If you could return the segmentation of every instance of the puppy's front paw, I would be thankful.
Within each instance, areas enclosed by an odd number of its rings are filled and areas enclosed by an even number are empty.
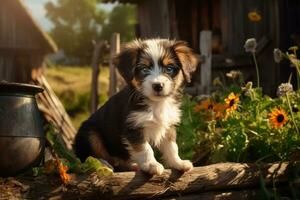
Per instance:
[[[152,163],[147,163],[142,165],[141,168],[141,169],[147,173],[154,175],[161,175],[163,173],[164,169],[164,168],[160,163],[156,162],[150,162]]]
[[[185,172],[191,171],[193,168],[193,164],[188,160],[181,160],[174,166],[170,166],[173,167],[178,170]]]

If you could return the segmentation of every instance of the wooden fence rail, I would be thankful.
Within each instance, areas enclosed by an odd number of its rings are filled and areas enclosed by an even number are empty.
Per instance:
[[[93,113],[97,110],[98,104],[98,89],[99,91],[98,77],[100,72],[99,65],[99,58],[101,53],[101,49],[103,49],[103,46],[106,45],[105,41],[100,41],[96,43],[95,42],[91,66],[92,67],[92,71],[91,88],[91,113]]]
[[[120,34],[118,33],[113,33],[111,39],[110,59],[109,65],[110,71],[109,69],[110,74],[109,81],[109,97],[110,97],[116,93],[118,89],[118,73],[115,67],[113,62],[114,58],[120,51]]]

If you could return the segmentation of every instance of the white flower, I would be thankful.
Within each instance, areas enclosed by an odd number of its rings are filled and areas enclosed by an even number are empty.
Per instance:
[[[280,63],[283,58],[283,54],[280,49],[276,48],[275,48],[273,52],[274,59],[276,63]]]
[[[245,51],[248,52],[255,53],[257,45],[256,40],[255,38],[249,38],[251,39],[247,39],[244,45]]]
[[[292,84],[288,83],[284,83],[280,84],[277,90],[277,96],[283,96],[290,92],[293,92],[293,88]]]
[[[242,75],[241,71],[237,70],[232,70],[228,73],[226,73],[226,75],[228,78],[235,79]]]
[[[242,91],[246,93],[245,94],[246,96],[250,96],[250,93],[252,89],[253,85],[253,83],[251,82],[246,82],[248,83],[244,86],[246,87],[242,87]]]

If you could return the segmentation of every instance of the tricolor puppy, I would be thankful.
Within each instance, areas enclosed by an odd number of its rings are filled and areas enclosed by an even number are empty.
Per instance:
[[[191,73],[195,71],[198,64],[198,60],[191,48],[189,48],[185,42],[162,39],[151,39],[149,40],[136,40],[126,45],[116,59],[116,65],[120,73],[127,82],[127,86],[111,98],[87,120],[82,124],[76,137],[75,146],[76,153],[81,160],[85,160],[90,155],[107,160],[112,165],[116,168],[123,169],[132,161],[138,164],[140,169],[151,174],[162,174],[164,167],[155,159],[152,147],[157,147],[161,153],[166,165],[169,167],[184,171],[190,171],[193,167],[192,163],[188,160],[182,160],[178,154],[178,147],[176,143],[176,130],[175,126],[180,122],[181,112],[180,108],[182,87],[185,82],[189,82],[191,77]]]

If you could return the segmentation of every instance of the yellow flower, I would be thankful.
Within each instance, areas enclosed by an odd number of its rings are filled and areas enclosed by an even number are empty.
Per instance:
[[[225,99],[226,107],[227,105],[226,111],[233,111],[237,109],[238,107],[238,103],[240,102],[239,95],[234,94],[236,93],[231,92],[227,98]]]
[[[269,112],[269,119],[272,124],[273,127],[276,128],[280,128],[284,126],[287,122],[288,121],[288,117],[287,113],[282,109],[280,108],[276,108],[272,110],[270,114]]]
[[[199,104],[194,107],[194,112],[200,112],[200,110],[213,110],[214,106],[215,106],[215,102],[211,99],[210,98],[206,99],[200,102],[200,104]]]
[[[262,17],[259,13],[255,11],[252,11],[248,13],[248,19],[253,22],[257,22],[261,21]]]

